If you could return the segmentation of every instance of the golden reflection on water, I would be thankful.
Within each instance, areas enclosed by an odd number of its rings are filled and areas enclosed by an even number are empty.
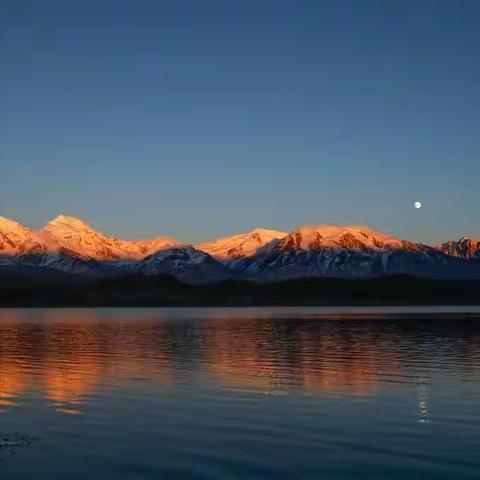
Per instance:
[[[101,385],[106,378],[113,384],[127,382],[132,378],[146,378],[158,384],[169,383],[167,359],[151,333],[151,329],[139,328],[134,323],[102,322],[103,318],[90,311],[78,312],[47,311],[33,318],[31,313],[4,312],[0,313],[0,406],[15,405],[15,399],[36,391],[60,412],[67,414],[79,414],[79,409],[73,406],[83,404],[82,399]],[[155,326],[157,333],[162,324]]]
[[[283,319],[249,316],[244,319],[225,317],[194,319],[170,318],[161,313],[120,315],[108,311],[84,310],[54,310],[10,311],[0,311],[0,409],[13,407],[29,396],[39,396],[60,413],[79,416],[88,398],[105,388],[147,382],[159,386],[168,386],[187,378],[199,378],[211,384],[228,388],[252,390],[259,394],[285,395],[294,390],[320,395],[334,393],[355,396],[371,395],[383,388],[390,388],[395,381],[408,380],[413,360],[429,359],[427,348],[432,348],[429,337],[413,328],[409,331],[400,323],[358,322]],[[469,340],[478,337],[476,332],[463,331],[456,339],[464,362],[462,367],[465,374],[471,374],[479,354],[478,343]],[[422,375],[421,387],[417,387],[420,418],[428,418],[427,406],[428,376],[416,371],[413,375]]]
[[[401,365],[392,351],[386,351],[388,345],[374,340],[368,331],[363,333],[361,341],[347,337],[335,330],[318,330],[315,325],[299,325],[289,330],[283,330],[282,325],[275,322],[245,322],[230,322],[219,329],[212,324],[202,352],[209,371],[219,382],[259,388],[264,393],[278,394],[292,387],[329,391],[347,391],[351,395],[364,395],[377,389],[380,383],[378,378],[379,370],[384,375],[398,375],[401,371]],[[389,359],[388,364],[383,361],[387,355]]]

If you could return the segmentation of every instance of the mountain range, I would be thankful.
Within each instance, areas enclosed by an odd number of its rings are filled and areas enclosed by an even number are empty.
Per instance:
[[[93,229],[88,223],[73,217],[60,215],[38,230],[33,230],[5,217],[0,217],[0,268],[10,271],[24,268],[38,272],[60,271],[81,276],[114,276],[132,274],[149,276],[170,275],[187,284],[215,283],[230,279],[243,279],[264,282],[273,282],[305,277],[374,278],[390,275],[404,274],[427,278],[464,279],[480,278],[480,240],[466,237],[432,246],[406,240],[359,225],[340,226],[336,225],[317,225],[303,226],[288,232],[258,228],[248,232],[193,245],[183,244],[168,236],[130,241],[106,235]]]

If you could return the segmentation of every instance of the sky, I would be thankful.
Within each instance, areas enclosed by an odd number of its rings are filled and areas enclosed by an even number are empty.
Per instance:
[[[300,225],[321,223],[362,224],[417,241],[432,243],[465,235],[480,236],[478,183],[480,178],[480,2],[473,0],[432,1],[428,0],[311,0],[1,0],[0,15],[0,214],[37,228],[58,214],[78,216],[108,234],[132,238],[169,234],[183,241],[198,241],[260,227],[290,230]],[[424,205],[420,210],[413,207],[417,199]]]

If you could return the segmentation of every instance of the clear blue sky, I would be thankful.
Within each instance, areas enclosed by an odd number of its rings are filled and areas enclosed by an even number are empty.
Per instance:
[[[105,232],[132,238],[167,233],[187,242],[262,226],[288,230],[307,223],[360,223],[425,242],[443,240],[464,234],[480,235],[480,2],[475,0],[351,0],[313,1],[289,0],[2,0],[0,7],[0,213],[36,228],[59,213],[80,216]],[[425,207],[415,211],[413,201],[421,200]]]

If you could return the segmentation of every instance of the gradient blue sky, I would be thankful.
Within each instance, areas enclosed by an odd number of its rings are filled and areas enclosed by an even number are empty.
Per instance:
[[[60,213],[79,216],[107,233],[133,238],[167,233],[183,240],[195,241],[261,226],[288,230],[307,223],[359,223],[429,243],[465,235],[480,235],[479,201],[480,155],[480,1],[470,0],[433,1],[427,0],[300,1],[268,0],[3,0],[0,4],[0,213],[36,228]],[[422,210],[413,209],[415,199],[424,202]]]

